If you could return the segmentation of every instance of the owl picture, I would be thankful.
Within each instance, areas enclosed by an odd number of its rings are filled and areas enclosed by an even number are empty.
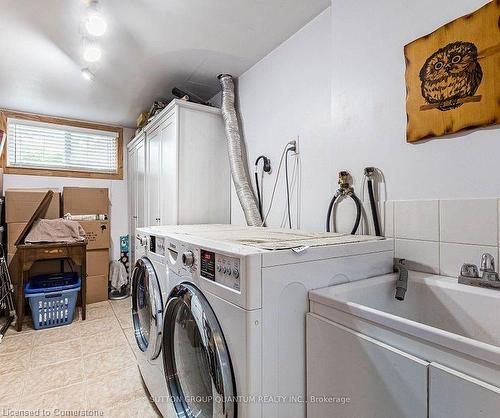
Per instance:
[[[449,44],[433,53],[425,62],[420,71],[419,76],[421,83],[421,93],[429,105],[441,111],[446,111],[457,108],[463,105],[464,99],[474,96],[482,80],[483,74],[482,69],[478,61],[478,52],[476,46],[470,42],[457,41]]]

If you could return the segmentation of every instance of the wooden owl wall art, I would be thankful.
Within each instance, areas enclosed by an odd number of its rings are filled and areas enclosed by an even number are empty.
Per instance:
[[[407,143],[454,133],[462,130],[476,128],[500,123],[500,0],[493,0],[475,12],[450,22],[428,35],[405,45],[407,103]]]

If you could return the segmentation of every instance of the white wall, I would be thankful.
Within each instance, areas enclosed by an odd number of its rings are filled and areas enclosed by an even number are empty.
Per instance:
[[[494,127],[415,144],[407,144],[405,138],[406,118],[403,46],[407,43],[434,30],[441,25],[482,6],[486,0],[415,0],[357,1],[333,0],[331,10],[327,10],[240,77],[239,82],[240,104],[251,168],[257,154],[268,154],[277,165],[281,149],[290,137],[299,134],[302,169],[301,228],[323,229],[326,210],[332,191],[336,189],[337,171],[347,168],[354,176],[358,194],[364,166],[376,166],[385,173],[389,199],[458,198],[500,196],[500,183],[497,179],[500,152],[499,129]],[[277,191],[277,202],[270,219],[270,225],[279,225],[285,200],[282,183]],[[233,220],[237,223],[243,222],[238,202],[234,199]],[[271,182],[266,178],[266,193],[270,192]]]
[[[302,203],[301,207],[302,227],[319,229],[323,223],[319,218],[319,214],[324,212],[328,202],[331,179],[335,170],[328,162],[333,150],[330,115],[331,42],[330,35],[331,20],[328,9],[318,17],[240,77],[238,81],[238,91],[243,128],[252,174],[256,157],[263,154],[271,158],[273,170],[272,176],[266,175],[264,179],[265,207],[267,207],[273,183],[283,147],[293,137],[299,136],[299,149],[303,165],[302,178]],[[285,198],[284,182],[280,181],[276,192],[275,203],[268,219],[268,225],[280,225],[283,213]],[[233,195],[232,223],[244,223],[237,198]],[[295,202],[293,202],[294,220],[296,217]]]
[[[119,237],[128,234],[128,219],[127,176],[127,154],[126,145],[134,131],[126,128],[124,131],[124,180],[108,180],[60,177],[51,177],[20,175],[4,175],[4,190],[11,188],[48,188],[59,189],[62,193],[62,188],[66,186],[77,187],[89,187],[108,188],[111,208],[111,232],[112,246],[111,255],[113,260],[119,259],[120,255],[120,244]]]

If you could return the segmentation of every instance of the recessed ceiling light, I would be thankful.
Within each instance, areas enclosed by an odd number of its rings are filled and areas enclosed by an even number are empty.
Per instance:
[[[101,57],[102,53],[100,48],[98,46],[94,45],[90,45],[85,48],[83,56],[86,61],[89,62],[94,62],[98,61]]]
[[[82,77],[87,80],[89,81],[93,81],[95,78],[95,76],[93,72],[88,68],[83,68],[81,71]]]
[[[96,12],[90,14],[85,23],[85,27],[88,33],[93,36],[97,37],[101,36],[106,32],[107,28],[107,24],[104,18],[98,13],[94,13]]]

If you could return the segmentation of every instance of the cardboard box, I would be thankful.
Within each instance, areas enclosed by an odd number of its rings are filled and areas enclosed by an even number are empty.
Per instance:
[[[87,250],[108,249],[110,246],[110,226],[109,221],[79,221],[80,224],[85,231],[87,240]]]
[[[13,223],[9,223],[7,226],[7,241],[8,245],[7,246],[9,255],[10,254],[14,254],[16,251],[15,243],[23,230],[27,224],[26,222],[21,222],[19,223],[15,222]]]
[[[107,278],[103,275],[98,275],[96,276],[88,276],[86,286],[86,301],[87,305],[93,303],[104,301],[108,299],[108,282]]]
[[[8,189],[5,193],[5,214],[6,223],[11,223],[28,222],[35,211],[43,199],[49,189]],[[45,219],[55,219],[60,217],[60,192],[55,192],[52,198],[46,213],[44,216]]]
[[[97,250],[87,251],[86,256],[87,276],[93,276],[104,275],[108,280],[109,264],[110,261],[109,256],[109,249],[103,249]]]
[[[104,214],[109,215],[109,205],[108,188],[95,188],[73,187],[63,187],[63,214],[71,213],[73,215],[87,215]]]

